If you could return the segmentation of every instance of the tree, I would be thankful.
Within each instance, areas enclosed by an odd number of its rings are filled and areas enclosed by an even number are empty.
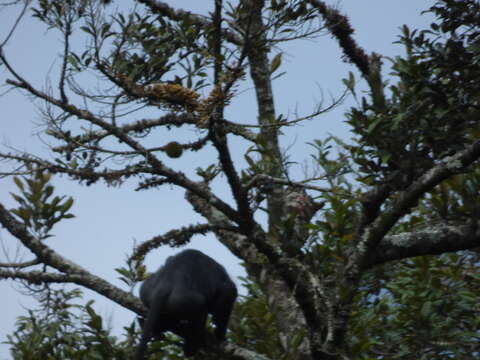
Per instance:
[[[138,244],[120,272],[130,287],[145,277],[144,256],[162,245],[181,246],[195,235],[210,232],[233,253],[244,261],[252,296],[240,305],[232,323],[231,341],[219,350],[225,358],[359,359],[458,358],[478,357],[478,307],[474,300],[480,281],[474,273],[478,266],[478,181],[480,90],[480,4],[476,1],[437,0],[428,10],[437,17],[428,30],[412,30],[405,26],[399,41],[406,48],[406,56],[390,59],[365,51],[355,41],[347,16],[320,0],[214,2],[214,10],[209,17],[196,15],[155,0],[138,0],[141,5],[130,14],[114,13],[107,17],[100,2],[87,0],[66,1],[25,2],[40,22],[64,35],[62,61],[56,88],[38,89],[14,69],[2,44],[0,60],[10,76],[6,84],[44,102],[45,134],[55,140],[53,160],[26,153],[1,153],[0,157],[18,165],[6,175],[32,174],[45,188],[25,190],[22,180],[16,180],[28,201],[12,212],[0,205],[0,223],[36,256],[32,263],[3,264],[0,277],[26,280],[32,284],[74,283],[94,291],[141,315],[145,311],[138,299],[56,253],[44,240],[49,234],[36,231],[36,221],[45,227],[67,217],[70,201],[59,198],[42,206],[41,194],[51,195],[43,178],[48,174],[63,174],[88,186],[100,181],[119,186],[129,179],[137,180],[140,191],[171,185],[184,190],[186,200],[206,222],[191,224]],[[341,47],[344,59],[357,69],[368,91],[360,97],[353,72],[344,81],[346,89],[358,102],[346,115],[354,137],[347,142],[330,136],[311,143],[316,170],[295,181],[288,155],[279,145],[283,129],[313,119],[340,102],[341,98],[305,117],[292,119],[276,113],[271,83],[282,64],[281,44],[304,38],[313,39],[327,31]],[[257,122],[235,123],[224,115],[243,82],[251,81],[256,96]],[[210,165],[191,170],[178,165],[186,152],[212,154]],[[71,49],[71,39],[81,31],[90,43],[80,53]],[[240,138],[246,144],[242,162],[229,144]],[[220,197],[215,188],[224,179],[231,193],[231,200]],[[255,331],[254,309],[267,317],[262,331]],[[390,60],[394,74],[390,81],[383,78],[382,64]],[[92,72],[101,80],[94,90],[88,86]],[[237,313],[244,314],[250,323],[242,325]],[[43,272],[28,269],[42,264]],[[444,314],[455,314],[455,322]],[[181,128],[195,129],[184,133]]]

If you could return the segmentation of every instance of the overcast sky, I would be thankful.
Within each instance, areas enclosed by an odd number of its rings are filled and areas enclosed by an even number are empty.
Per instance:
[[[134,183],[128,183],[120,189],[97,184],[86,187],[59,177],[54,182],[58,195],[70,195],[76,200],[72,210],[76,217],[61,223],[54,229],[55,237],[48,240],[48,244],[64,256],[120,287],[124,288],[113,268],[121,267],[134,242],[146,240],[179,226],[200,222],[201,218],[190,209],[183,199],[183,192],[167,187],[157,190],[134,192]],[[341,50],[327,34],[316,41],[296,42],[285,47],[281,70],[288,73],[274,83],[277,112],[293,117],[296,112],[305,115],[324,98],[327,104],[330,97],[340,95],[343,90],[342,81],[353,68],[341,61]],[[405,0],[346,0],[338,4],[349,17],[356,31],[355,40],[370,53],[374,51],[387,56],[403,54],[401,46],[394,44],[400,32],[399,27],[405,23],[412,28],[428,26],[432,17],[419,14],[434,2],[430,1]],[[25,78],[42,88],[50,75],[57,71],[61,50],[59,33],[48,32],[30,17],[26,16],[4,52]],[[39,110],[21,93],[14,91],[0,97],[0,148],[3,152],[9,146],[35,153],[49,154],[48,147],[37,134],[41,130]],[[281,146],[292,148],[292,160],[302,163],[311,148],[304,144],[316,138],[325,138],[330,132],[347,140],[350,135],[344,123],[344,113],[354,101],[350,98],[339,108],[310,123],[287,130]],[[0,311],[0,342],[12,331],[17,317],[26,314],[26,309],[35,303],[18,292],[19,287],[11,281],[0,281],[1,306]],[[235,280],[244,273],[235,258],[211,236],[196,237],[188,247],[198,248],[221,262]],[[130,324],[135,315],[99,295],[84,290],[84,300],[95,299],[95,307],[101,315],[112,318],[114,333],[121,333],[123,325]],[[226,114],[229,120],[244,123],[256,118],[256,105],[253,101],[253,90],[249,89],[232,103]],[[166,2],[174,6],[205,14],[211,9],[214,0],[178,0]],[[161,247],[147,257],[147,267],[152,271],[162,264],[165,258],[176,251]],[[0,201],[9,208],[15,206],[8,192],[15,190],[10,179],[0,179]],[[4,39],[15,18],[15,12],[3,11],[0,15],[0,42]],[[11,256],[17,252],[16,242],[4,229],[0,229],[0,244]],[[182,155],[181,166],[192,169],[198,166],[197,159]],[[0,344],[0,359],[10,359],[7,346]],[[4,84],[7,74],[0,66],[0,83]],[[31,255],[24,248],[21,252],[24,260],[31,259]],[[0,249],[0,262],[5,261],[5,256]],[[122,0],[123,5],[133,2]],[[114,1],[113,8],[121,1]],[[4,171],[6,164],[0,164]],[[238,151],[238,159],[243,155]]]

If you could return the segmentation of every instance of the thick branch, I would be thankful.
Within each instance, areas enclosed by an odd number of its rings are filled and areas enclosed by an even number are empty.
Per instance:
[[[86,287],[106,297],[122,306],[139,314],[144,313],[144,308],[139,299],[127,292],[92,274],[85,269],[71,261],[63,257],[47,246],[42,242],[31,235],[24,226],[24,225],[15,219],[4,206],[0,202],[0,222],[7,230],[10,234],[16,238],[27,248],[34,253],[41,262],[54,268],[63,273],[63,277],[52,274],[48,275],[51,282],[64,282],[70,277],[75,283]],[[39,275],[35,278],[42,280]]]
[[[328,302],[326,295],[317,277],[313,274],[299,261],[295,259],[288,259],[280,256],[278,247],[266,235],[257,224],[255,233],[250,237],[220,229],[229,225],[228,219],[222,214],[202,199],[187,192],[186,197],[196,211],[206,218],[211,223],[219,227],[214,231],[219,240],[236,255],[245,260],[247,272],[258,281],[267,297],[270,305],[278,316],[278,323],[284,335],[295,333],[296,329],[304,328],[306,322],[313,331],[318,331],[322,325],[322,315],[327,311],[317,308],[322,302],[320,298]],[[301,352],[305,351],[306,342],[301,345]],[[264,257],[259,252],[268,258],[267,264]]]
[[[218,153],[219,158],[223,171],[226,176],[238,209],[241,222],[240,227],[244,234],[248,235],[252,231],[254,222],[253,218],[253,214],[249,204],[247,191],[243,186],[234,165],[233,161],[227,141],[227,135],[222,122],[224,114],[224,103],[221,99],[214,108],[209,120],[209,136]],[[215,10],[213,16],[213,21],[214,31],[212,32],[214,45],[213,48],[215,61],[214,68],[214,73],[215,87],[224,94],[227,90],[222,89],[222,82],[221,78],[222,70],[222,40],[221,34],[222,14],[222,0],[215,0]]]
[[[361,201],[362,208],[359,221],[358,221],[356,233],[359,235],[362,234],[366,227],[372,223],[377,217],[379,213],[381,207],[384,203],[388,196],[390,192],[388,186],[384,185],[385,186],[376,187],[366,193],[362,196]]]
[[[26,280],[28,283],[38,285],[46,283],[82,283],[82,276],[73,274],[53,273],[46,272],[40,271],[30,271],[26,272],[17,270],[8,270],[0,269],[0,279],[9,279],[18,280],[16,279]]]
[[[247,35],[246,44],[246,52],[250,66],[250,74],[254,83],[258,107],[258,123],[262,125],[260,134],[264,143],[264,147],[261,152],[264,163],[268,165],[267,175],[277,178],[282,178],[284,174],[283,170],[282,156],[278,141],[278,128],[269,126],[275,123],[276,120],[271,78],[271,69],[268,57],[269,51],[267,43],[265,26],[263,22],[262,12],[265,5],[265,1],[242,0],[242,4],[245,12],[242,16],[241,21]],[[269,229],[274,230],[283,217],[283,193],[281,185],[275,184],[267,196],[267,203],[269,214]]]
[[[470,224],[456,226],[448,224],[438,224],[428,228],[415,231],[388,236],[383,239],[378,245],[373,252],[368,255],[367,263],[367,267],[372,267],[376,265],[391,261],[418,256],[427,255],[438,255],[447,252],[452,252],[480,247],[480,233],[478,227]]]
[[[452,156],[446,158],[437,165],[428,171],[404,191],[398,194],[392,204],[383,211],[381,215],[374,221],[370,227],[367,227],[363,236],[357,247],[360,256],[359,260],[361,265],[364,264],[362,258],[365,260],[368,256],[368,252],[376,248],[376,247],[387,233],[401,217],[408,213],[411,209],[424,194],[446,179],[453,175],[464,172],[466,168],[480,157],[480,141],[477,141],[464,150]]]

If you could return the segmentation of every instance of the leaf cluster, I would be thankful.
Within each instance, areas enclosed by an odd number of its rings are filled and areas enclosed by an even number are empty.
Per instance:
[[[278,331],[274,316],[269,310],[266,298],[257,285],[247,278],[243,278],[243,284],[248,293],[238,301],[232,314],[229,327],[231,339],[237,344],[249,349],[268,356],[272,358],[282,359],[282,348],[278,336]]]
[[[389,183],[392,188],[403,188],[443,158],[462,148],[478,137],[480,113],[480,85],[477,80],[480,75],[480,52],[479,5],[477,1],[439,1],[429,11],[436,15],[438,20],[430,25],[430,29],[421,31],[411,30],[405,26],[398,42],[406,48],[406,56],[391,59],[393,75],[398,81],[386,89],[388,96],[383,107],[364,98],[359,106],[350,110],[347,121],[353,128],[357,145],[350,147],[353,156],[361,171],[365,173],[367,183]]]
[[[14,177],[13,179],[20,192],[20,196],[11,192],[11,195],[19,205],[17,208],[11,209],[11,212],[21,219],[25,226],[37,234],[43,239],[50,237],[50,233],[55,224],[64,219],[69,219],[75,217],[69,211],[73,204],[73,198],[62,196],[53,196],[54,190],[54,186],[50,184],[51,174],[43,171],[34,170],[31,177]]]
[[[480,309],[477,300],[480,283],[480,278],[474,270],[478,264],[478,254],[472,253],[446,254],[439,257],[425,256],[403,261],[393,266],[384,267],[369,279],[365,279],[364,284],[370,283],[357,298],[357,302],[353,311],[351,333],[352,351],[360,355],[358,359],[411,359],[414,353],[416,359],[476,359],[480,353],[478,334]],[[372,283],[378,283],[378,291],[373,291]]]
[[[110,330],[105,327],[102,317],[96,313],[92,306],[92,300],[85,305],[79,305],[77,301],[83,297],[79,289],[69,290],[55,290],[51,289],[39,298],[39,305],[37,309],[29,310],[27,315],[18,318],[15,331],[7,337],[6,343],[10,346],[10,351],[13,359],[33,360],[38,359],[52,360],[57,359],[83,359],[87,360],[102,359],[129,359],[132,355],[137,334],[134,324],[124,328],[125,332],[123,340],[109,334]]]

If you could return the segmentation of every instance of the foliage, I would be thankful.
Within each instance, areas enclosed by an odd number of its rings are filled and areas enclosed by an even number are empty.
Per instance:
[[[54,186],[50,184],[51,174],[40,170],[30,169],[34,175],[30,177],[14,177],[13,179],[20,192],[20,196],[11,192],[11,195],[19,205],[18,208],[12,209],[11,212],[20,218],[23,222],[26,228],[30,229],[33,233],[38,234],[39,238],[45,239],[51,236],[49,233],[55,224],[64,219],[69,219],[75,216],[68,212],[73,204],[74,199],[56,196],[51,198],[54,192]]]
[[[352,342],[352,352],[359,354],[358,359],[410,359],[413,353],[417,359],[476,359],[479,355],[478,334],[480,310],[477,300],[480,283],[480,277],[476,274],[479,258],[477,253],[468,252],[461,254],[446,254],[439,257],[425,256],[403,261],[391,267],[385,267],[374,274],[375,278],[371,282],[359,296],[357,304],[352,314],[352,327],[350,331]],[[377,289],[370,285],[377,284]]]
[[[478,140],[479,102],[480,88],[476,78],[480,76],[480,37],[479,24],[480,4],[475,1],[439,1],[429,9],[438,19],[426,30],[412,30],[404,26],[398,43],[404,46],[407,56],[389,59],[392,65],[392,77],[381,102],[372,96],[359,98],[359,106],[351,109],[347,115],[354,132],[353,145],[334,139],[342,147],[337,161],[330,160],[328,144],[317,141],[314,145],[319,154],[315,159],[328,170],[333,167],[345,169],[361,183],[368,185],[387,185],[389,189],[405,190],[442,159],[454,154],[461,148]],[[473,359],[479,356],[479,309],[475,300],[478,294],[479,278],[475,273],[480,261],[476,250],[436,256],[423,256],[377,267],[364,275],[354,303],[349,334],[350,352],[360,359],[411,359],[413,353],[417,359]],[[351,219],[358,211],[358,200],[344,195],[352,192],[357,185],[337,172],[334,177],[336,194],[320,197],[327,202],[321,218],[309,227],[315,232],[309,256],[323,274],[332,274],[330,281],[337,281],[347,261],[354,231]],[[419,203],[405,220],[396,224],[394,234],[432,227],[443,221],[455,222],[478,218],[478,200],[479,178],[478,169],[473,169],[470,173],[454,176],[430,191]],[[354,79],[352,75],[345,83],[356,96]]]
[[[136,337],[136,330],[134,324],[124,328],[123,340],[119,340],[116,336],[110,335],[110,329],[105,327],[102,317],[93,310],[91,301],[83,305],[77,304],[82,297],[80,290],[57,290],[51,289],[48,291],[44,291],[39,298],[39,308],[28,311],[28,315],[19,317],[16,324],[16,328],[12,335],[8,336],[7,344],[9,344],[13,359],[31,360],[36,359],[129,359]]]
[[[50,288],[46,291],[39,292],[37,297],[39,304],[37,309],[28,310],[28,315],[17,318],[15,331],[7,337],[6,344],[10,345],[10,349],[13,359],[105,359],[130,359],[134,351],[139,335],[139,329],[135,322],[123,328],[124,332],[119,336],[111,335],[112,329],[104,326],[105,320],[93,308],[93,300],[83,305],[82,293],[79,289],[70,290]],[[290,357],[281,353],[274,319],[267,306],[265,297],[254,283],[244,278],[244,285],[248,291],[238,302],[233,313],[228,337],[234,342],[251,349],[278,359]],[[150,348],[149,360],[162,359],[179,360],[184,358],[181,352],[180,339],[172,334],[167,333],[164,339],[154,341]],[[294,339],[291,344],[293,350],[300,339]]]
[[[255,283],[248,279],[243,279],[243,285],[247,291],[247,295],[241,295],[239,300],[236,305],[230,321],[230,334],[232,341],[245,347],[266,355],[272,358],[282,358],[278,336],[278,331],[276,327],[274,318],[268,307],[265,297]]]
[[[368,176],[370,185],[373,180],[401,188],[405,188],[421,174],[435,165],[439,159],[453,154],[462,146],[472,143],[478,136],[478,119],[480,112],[478,97],[480,93],[480,85],[474,79],[480,76],[479,4],[475,1],[440,1],[429,9],[439,19],[426,30],[410,30],[405,24],[398,42],[406,48],[406,57],[398,57],[391,59],[394,83],[388,89],[390,95],[378,104],[365,98],[361,98],[361,106],[352,109],[348,116],[348,122],[354,129],[356,145],[349,148],[364,177]]]

